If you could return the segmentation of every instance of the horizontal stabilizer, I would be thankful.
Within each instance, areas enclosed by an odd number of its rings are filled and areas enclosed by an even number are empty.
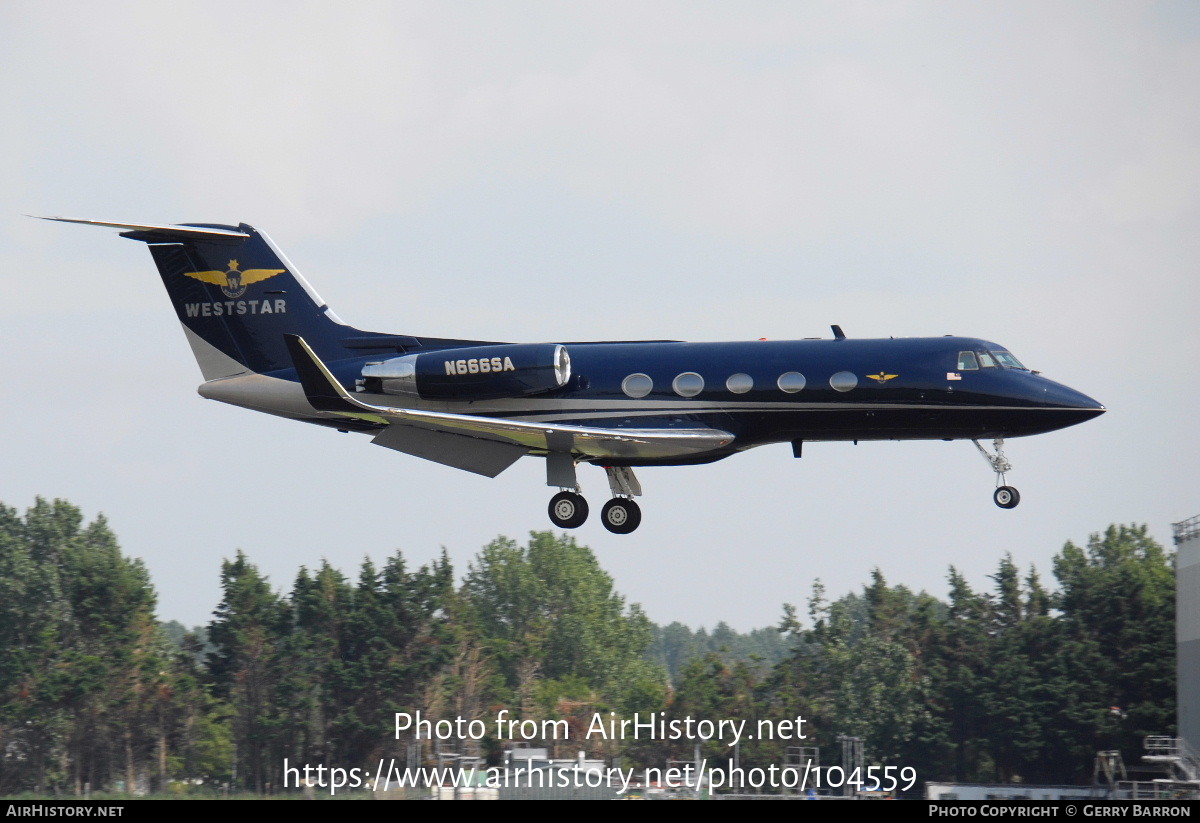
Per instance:
[[[40,217],[47,220],[112,228],[127,232],[142,233],[159,237],[164,241],[179,240],[204,240],[210,242],[239,242],[249,239],[251,235],[232,228],[200,227],[196,226],[136,224],[60,217]]]

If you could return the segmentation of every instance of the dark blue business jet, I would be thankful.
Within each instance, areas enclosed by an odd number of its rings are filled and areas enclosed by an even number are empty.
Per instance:
[[[600,514],[605,528],[621,535],[636,530],[641,518],[634,467],[709,463],[766,443],[789,443],[798,458],[805,441],[971,439],[998,475],[994,501],[1003,509],[1017,506],[1020,494],[1003,480],[1011,466],[1003,452],[1004,438],[1044,433],[1080,423],[1106,411],[1096,400],[1028,369],[1002,346],[976,338],[849,339],[834,325],[832,339],[698,343],[670,341],[532,343],[518,344],[377,333],[359,330],[339,320],[266,235],[248,225],[189,224],[164,226],[47,218],[120,229],[122,236],[147,243],[205,379],[197,391],[207,398],[345,431],[366,432],[375,444],[493,478],[525,454],[545,458],[548,485],[560,490],[549,503],[550,519],[563,529],[582,526],[589,512],[575,473],[580,462],[604,467],[612,495]],[[979,443],[993,439],[993,453]]]

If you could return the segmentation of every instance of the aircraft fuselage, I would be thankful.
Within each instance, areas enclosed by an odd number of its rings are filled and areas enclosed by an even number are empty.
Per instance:
[[[1045,433],[1082,422],[1105,411],[1096,400],[1027,369],[998,366],[959,371],[960,353],[1004,351],[1003,347],[980,339],[945,336],[936,338],[838,339],[704,343],[659,342],[567,343],[573,375],[566,386],[537,396],[471,401],[424,400],[365,393],[357,395],[366,402],[531,421],[637,429],[707,426],[732,432],[736,440],[712,453],[677,459],[605,460],[610,465],[657,465],[703,462],[763,444],[798,441],[906,440],[1003,438]],[[380,358],[360,358],[325,363],[346,389],[352,391],[364,365]],[[649,392],[644,380],[632,396],[623,388],[634,374],[649,378]],[[676,383],[681,375],[689,375],[691,382]],[[295,380],[289,369],[278,376]]]

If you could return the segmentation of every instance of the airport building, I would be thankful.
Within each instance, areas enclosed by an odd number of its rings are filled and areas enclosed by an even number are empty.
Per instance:
[[[1176,570],[1177,707],[1178,735],[1194,750],[1200,749],[1200,515],[1173,524],[1174,540],[1177,549]]]

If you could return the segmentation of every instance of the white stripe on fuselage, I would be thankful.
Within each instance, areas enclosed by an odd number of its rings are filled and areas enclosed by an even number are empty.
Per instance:
[[[356,397],[372,405],[540,422],[703,415],[727,413],[793,413],[805,411],[869,411],[907,410],[946,411],[1080,411],[1076,409],[1022,406],[780,401],[739,402],[648,400],[527,399],[473,402],[425,401],[407,398],[401,403],[396,395],[360,394]],[[311,408],[299,383],[258,374],[248,374],[208,382],[199,387],[198,392],[204,397],[259,411],[290,417],[320,417],[333,420],[344,419],[340,415],[318,412]]]
[[[1048,407],[939,405],[933,404],[869,404],[814,403],[810,404],[789,404],[782,406],[771,404],[766,408],[745,409],[734,406],[708,409],[700,411],[680,407],[674,410],[635,410],[600,412],[576,412],[562,411],[551,414],[540,414],[534,413],[511,417],[530,422],[550,422],[561,419],[579,420],[630,417],[652,417],[717,414],[727,412],[753,411],[759,413],[771,413],[817,411],[879,411],[902,410],[951,411],[1079,411],[1074,409]],[[503,417],[495,414],[487,416]]]

